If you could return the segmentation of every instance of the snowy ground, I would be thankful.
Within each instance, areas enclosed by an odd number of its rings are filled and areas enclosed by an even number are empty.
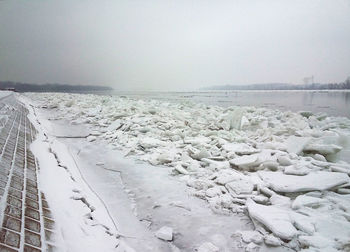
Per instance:
[[[95,191],[95,205],[104,205],[99,208],[109,226],[114,219],[118,227],[112,232],[124,235],[123,241],[138,252],[142,248],[154,248],[160,251],[179,249],[185,251],[230,251],[239,249],[239,240],[243,240],[243,250],[253,251],[257,248],[270,251],[273,245],[278,250],[289,248],[294,250],[327,251],[347,250],[350,246],[350,199],[349,166],[350,120],[346,118],[331,117],[321,114],[283,112],[260,108],[225,108],[188,103],[171,103],[156,101],[135,100],[121,97],[63,94],[28,94],[37,108],[36,118],[51,139],[51,148],[64,149],[56,151],[58,156],[65,152],[69,157],[63,156],[61,160],[73,159],[74,163],[66,166],[80,170],[81,184],[91,185],[85,191]],[[154,233],[160,238],[174,242],[164,242],[154,237]],[[82,138],[59,138],[68,135]],[[163,226],[171,227],[172,231],[164,228],[157,232]],[[121,153],[128,155],[128,159],[122,157]],[[137,164],[133,160],[146,161]],[[132,202],[131,209],[126,202]]]
[[[14,92],[8,91],[0,91],[0,99],[7,96],[12,94]]]
[[[4,105],[0,110],[0,130],[4,127],[8,117],[8,110],[11,109],[8,105]],[[12,94],[14,92],[8,91],[0,91],[0,103],[1,105],[1,100],[6,97]]]

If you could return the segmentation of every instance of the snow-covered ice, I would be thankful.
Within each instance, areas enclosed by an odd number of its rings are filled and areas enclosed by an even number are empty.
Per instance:
[[[350,176],[350,120],[346,118],[332,117],[321,114],[284,112],[262,108],[246,107],[233,107],[225,108],[187,102],[181,103],[174,103],[151,100],[140,100],[124,97],[69,94],[27,94],[37,106],[53,112],[50,119],[66,120],[72,124],[84,126],[90,130],[85,141],[93,143],[106,142],[111,149],[118,149],[128,156],[157,167],[169,167],[178,180],[188,186],[188,193],[206,201],[209,208],[218,215],[233,215],[237,213],[244,213],[251,218],[256,230],[243,231],[240,234],[248,252],[265,245],[287,247],[295,250],[306,249],[323,249],[344,250],[350,246]],[[218,242],[214,240],[200,242],[196,248],[205,251],[215,251],[223,246]],[[169,238],[169,232],[160,232]],[[184,205],[183,210],[190,212]],[[181,204],[172,204],[180,208]],[[174,243],[178,239],[175,234]]]
[[[173,238],[173,229],[170,227],[165,226],[161,227],[157,232],[156,230],[155,236],[159,238],[160,239],[167,241],[171,241]]]
[[[6,91],[0,90],[0,99],[12,94],[14,92],[10,91]]]
[[[304,176],[290,175],[286,175],[281,172],[260,171],[259,174],[262,180],[272,189],[277,192],[289,193],[296,192],[321,191],[328,190],[340,185],[345,184],[350,182],[350,178],[346,173],[334,172],[318,171],[307,174]]]
[[[0,109],[0,130],[4,127],[8,117],[8,111],[13,109],[10,105],[5,103],[6,104],[1,104],[2,103],[1,100],[2,99],[12,94],[14,92],[8,91],[0,91],[0,104],[2,105]]]

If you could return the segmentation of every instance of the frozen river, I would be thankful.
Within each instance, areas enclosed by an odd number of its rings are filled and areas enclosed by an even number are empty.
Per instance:
[[[251,92],[240,92],[242,105],[250,99],[256,108],[245,109],[196,104],[191,101],[215,104],[234,104],[234,93],[205,93],[123,94],[132,97],[108,96],[55,93],[40,94],[33,93],[21,98],[32,110],[30,119],[38,125],[41,143],[34,153],[38,158],[42,171],[51,176],[47,188],[47,199],[54,203],[60,191],[51,184],[63,184],[67,182],[51,183],[59,178],[51,170],[63,172],[71,185],[61,198],[88,202],[95,210],[90,212],[94,226],[107,220],[107,227],[112,227],[120,233],[126,245],[142,251],[207,251],[208,246],[214,251],[253,251],[261,246],[261,251],[270,251],[273,244],[279,252],[288,250],[299,251],[305,247],[310,251],[344,251],[349,247],[350,227],[348,209],[350,197],[349,162],[350,120],[344,117],[310,116],[269,108],[279,103],[270,101],[267,108],[261,108],[257,103],[261,94],[266,96],[269,92],[255,92],[256,100]],[[292,101],[296,107],[294,92],[273,92],[285,103]],[[85,212],[79,210],[81,215],[65,222],[65,215],[58,215],[62,223],[76,223]],[[50,163],[45,163],[51,151],[56,167]],[[224,103],[218,102],[225,99],[233,101]],[[164,233],[168,242],[160,241],[157,237],[164,240]],[[58,203],[53,209],[62,209]],[[103,236],[108,246],[108,236]],[[330,101],[323,101],[330,108]],[[72,246],[79,243],[74,242],[67,245]],[[71,207],[64,207],[67,212]],[[67,234],[63,237],[74,237]]]
[[[300,111],[324,112],[331,116],[345,116],[350,118],[350,91],[344,90],[329,91],[321,90],[310,90],[306,91],[292,90],[276,90],[272,91],[213,91],[191,92],[140,92],[136,93],[124,92],[114,92],[115,95],[122,95],[145,99],[146,98],[173,101],[191,101],[204,103],[210,105],[217,105],[225,107],[234,105],[243,106],[252,106],[283,110],[283,111],[290,110],[295,112]]]

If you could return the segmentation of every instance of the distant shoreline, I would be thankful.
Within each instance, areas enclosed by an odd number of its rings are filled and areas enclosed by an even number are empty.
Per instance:
[[[0,90],[8,90],[18,92],[80,92],[103,91],[113,91],[113,88],[105,86],[96,86],[82,85],[60,84],[57,83],[53,84],[39,84],[25,83],[5,81],[0,81]]]
[[[326,83],[328,84],[320,83],[306,84],[302,84],[278,83],[268,83],[258,84],[238,85],[223,85],[207,87],[200,89],[203,90],[345,90],[350,89],[350,81],[348,78],[345,82],[339,83]]]
[[[234,89],[228,90],[208,90],[193,91],[196,92],[237,92],[267,92],[278,91],[283,92],[287,91],[306,92],[346,92],[350,92],[350,89],[244,89],[246,90],[241,89],[233,90]],[[192,92],[187,92],[190,93]]]

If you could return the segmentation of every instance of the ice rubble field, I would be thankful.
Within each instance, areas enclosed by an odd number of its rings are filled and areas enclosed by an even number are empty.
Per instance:
[[[247,250],[265,242],[268,246],[285,246],[296,250],[311,251],[350,251],[350,165],[343,159],[349,157],[350,119],[305,112],[297,113],[250,107],[233,107],[225,108],[192,103],[171,103],[153,100],[136,100],[125,97],[70,94],[27,94],[44,108],[57,110],[53,119],[67,119],[76,124],[88,124],[94,129],[87,138],[88,142],[98,139],[107,140],[113,148],[121,149],[127,154],[154,165],[163,165],[174,167],[173,173],[190,186],[193,195],[207,201],[210,208],[219,214],[230,214],[241,212],[248,214],[254,223],[255,231],[242,231],[237,233],[247,245]]]

